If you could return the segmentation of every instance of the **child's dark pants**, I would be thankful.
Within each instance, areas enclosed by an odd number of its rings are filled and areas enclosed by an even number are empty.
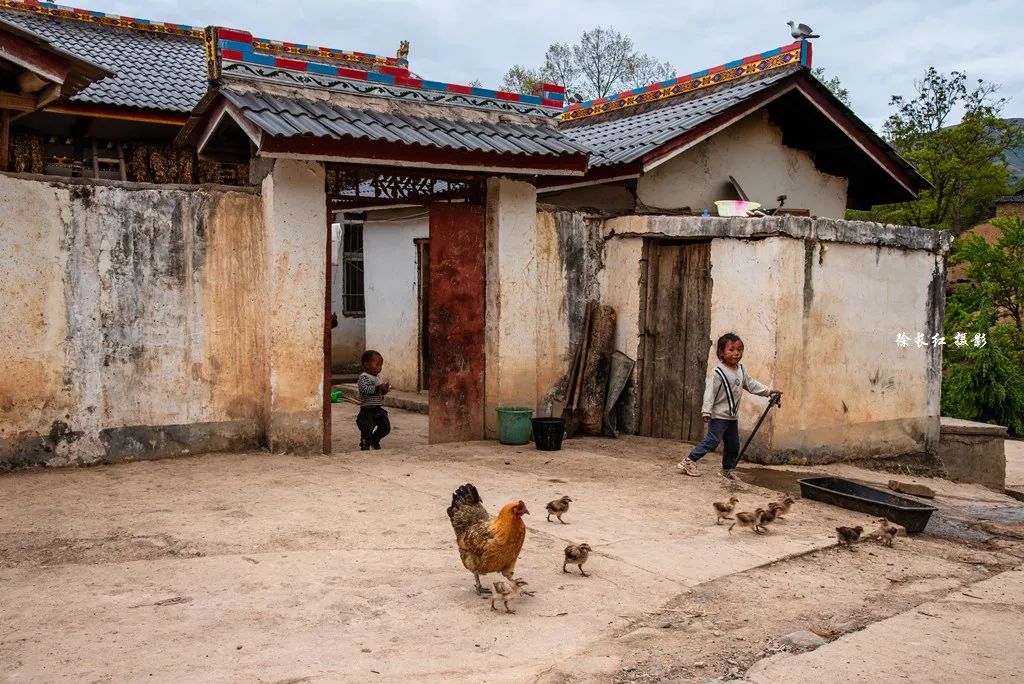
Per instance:
[[[360,409],[356,419],[362,441],[369,445],[379,445],[381,440],[390,433],[391,429],[387,411],[381,407],[365,407]]]
[[[722,461],[722,469],[727,471],[735,469],[739,459],[739,444],[738,421],[712,418],[709,423],[706,436],[690,453],[688,457],[691,461],[696,462],[709,452],[713,451],[718,446],[720,442],[724,441],[724,453]]]

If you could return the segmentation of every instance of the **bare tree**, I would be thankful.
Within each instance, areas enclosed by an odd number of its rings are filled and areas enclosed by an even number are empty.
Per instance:
[[[631,62],[629,72],[625,80],[627,87],[636,88],[658,82],[669,80],[676,76],[676,69],[668,62],[661,62],[647,54],[635,55]]]
[[[649,55],[636,51],[633,40],[613,28],[598,27],[582,34],[577,44],[559,43],[552,44],[545,53],[543,66],[537,70],[515,64],[505,75],[503,86],[519,92],[531,92],[538,82],[549,82],[565,86],[569,99],[592,99],[606,96],[627,89],[672,78],[676,72],[669,62],[660,62]]]

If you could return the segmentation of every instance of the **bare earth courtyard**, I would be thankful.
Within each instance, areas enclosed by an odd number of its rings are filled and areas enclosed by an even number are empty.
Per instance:
[[[745,675],[753,681],[836,681],[856,675],[915,681],[1011,680],[1024,664],[1018,641],[1024,625],[1021,534],[1009,533],[988,544],[960,543],[928,535],[899,539],[894,549],[864,544],[854,554],[833,547],[836,524],[870,524],[868,517],[804,500],[765,536],[715,525],[709,503],[735,493],[744,504],[761,505],[778,492],[720,479],[709,464],[702,479],[680,477],[673,466],[689,445],[639,438],[572,440],[556,454],[489,443],[425,446],[426,416],[392,410],[396,430],[381,452],[355,452],[354,407],[337,405],[332,456],[291,456],[262,453],[215,455],[94,468],[21,472],[0,476],[0,682],[245,681],[473,681],[477,682],[694,681]],[[472,590],[472,576],[461,567],[445,509],[455,486],[474,482],[492,513],[508,500],[523,498],[533,513],[517,571],[537,594],[520,600],[515,615],[493,612]],[[771,656],[781,635],[812,628],[836,639],[809,654]],[[593,577],[561,573],[562,548],[571,541],[588,541],[596,551],[586,568]],[[566,493],[575,499],[564,526],[544,521],[544,503]],[[986,496],[992,506],[1017,505],[1006,497],[972,487],[972,500]],[[935,488],[955,499],[960,490]],[[884,648],[887,658],[866,657]]]

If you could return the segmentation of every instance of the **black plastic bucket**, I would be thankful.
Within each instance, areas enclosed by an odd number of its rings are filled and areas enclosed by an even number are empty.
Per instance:
[[[546,451],[559,451],[561,447],[565,431],[565,419],[558,417],[541,417],[532,419],[532,426],[535,444],[537,450]]]

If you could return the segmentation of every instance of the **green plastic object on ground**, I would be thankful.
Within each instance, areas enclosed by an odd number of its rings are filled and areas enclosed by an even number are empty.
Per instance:
[[[513,407],[500,407],[496,409],[498,416],[499,443],[510,445],[521,445],[529,443],[532,429],[531,421],[533,410],[529,408]]]
[[[330,399],[332,403],[340,403],[342,400],[342,390],[332,390],[330,394]]]

